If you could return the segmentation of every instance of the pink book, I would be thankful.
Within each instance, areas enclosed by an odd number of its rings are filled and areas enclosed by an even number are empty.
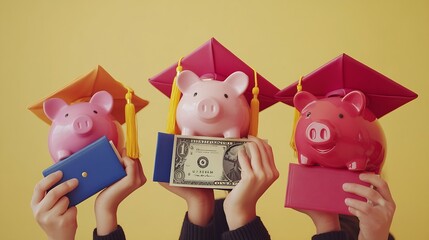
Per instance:
[[[347,207],[344,202],[346,198],[354,198],[362,201],[366,201],[366,199],[351,193],[344,192],[341,186],[345,183],[357,183],[368,186],[370,185],[358,179],[360,172],[353,172],[346,169],[340,169],[328,168],[317,166],[306,166],[291,163],[289,166],[289,173],[286,196],[285,203],[285,207],[289,208],[313,210],[336,213],[340,214],[351,215]]]

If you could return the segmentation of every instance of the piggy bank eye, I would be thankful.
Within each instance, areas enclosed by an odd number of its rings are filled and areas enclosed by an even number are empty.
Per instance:
[[[338,116],[340,119],[344,118],[344,116],[341,112]]]
[[[98,114],[98,112],[96,110],[92,111],[96,114]]]
[[[70,115],[67,113],[66,112],[65,117],[68,117]]]
[[[309,118],[311,116],[311,112],[307,112],[306,114],[306,118]]]
[[[227,98],[228,98],[228,94],[224,94],[224,97]]]
[[[197,92],[196,91],[193,95],[195,98],[197,96]]]

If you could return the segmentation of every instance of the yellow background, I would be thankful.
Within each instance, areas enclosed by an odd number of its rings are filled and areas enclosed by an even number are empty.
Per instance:
[[[148,178],[152,179],[156,133],[164,130],[168,99],[148,83],[147,79],[156,74],[213,37],[219,41],[281,89],[328,61],[344,52],[419,94],[420,98],[380,119],[388,141],[388,152],[383,174],[388,181],[397,204],[397,209],[391,230],[398,239],[423,239],[429,235],[428,219],[429,207],[428,146],[429,128],[427,124],[429,118],[428,81],[429,59],[429,1],[410,1],[331,1],[257,1],[253,0],[179,1],[156,0],[152,1],[46,1],[1,0],[0,5],[0,95],[1,118],[0,131],[0,224],[2,239],[43,239],[44,235],[34,220],[29,204],[34,185],[42,178],[41,171],[51,164],[47,146],[48,125],[37,119],[26,107],[101,65],[116,78],[134,88],[137,94],[150,101],[149,106],[138,114],[139,138],[143,165]],[[288,145],[291,129],[292,109],[280,103],[262,112],[260,122],[260,137],[268,139],[274,149],[276,160],[281,176],[259,201],[258,212],[274,239],[309,239],[315,230],[307,216],[283,207],[288,166],[289,162],[296,162]],[[185,202],[151,181],[124,201],[119,210],[119,220],[125,229],[129,239],[177,239],[185,210]],[[76,239],[90,239],[95,222],[93,214],[93,197],[78,206],[79,226]]]

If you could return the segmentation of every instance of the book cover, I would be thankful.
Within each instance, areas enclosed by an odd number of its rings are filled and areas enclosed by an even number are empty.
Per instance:
[[[346,169],[338,169],[315,166],[306,166],[291,163],[289,166],[289,173],[288,180],[285,203],[285,207],[297,209],[302,209],[313,210],[336,213],[340,214],[351,215],[347,207],[344,202],[346,198],[354,198],[362,201],[366,201],[366,199],[351,193],[344,192],[341,186],[345,183],[356,183],[368,186],[370,185],[364,182],[359,179],[359,172],[353,172]]]
[[[115,148],[104,135],[102,138],[101,138],[65,159],[49,167],[42,172],[45,177],[54,172],[60,170],[63,172],[63,177],[54,187],[61,183],[73,178],[77,178],[79,182],[78,187],[66,195],[70,200],[69,207],[76,205],[124,177],[126,174],[120,162],[120,156]]]
[[[174,141],[174,134],[170,134],[159,132],[158,135],[157,146],[156,151],[154,171],[153,177],[153,181],[160,182],[170,182],[170,175],[172,160]]]

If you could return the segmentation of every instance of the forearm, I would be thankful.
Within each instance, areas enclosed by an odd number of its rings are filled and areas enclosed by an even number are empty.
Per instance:
[[[74,240],[75,238],[74,234],[73,236],[61,236],[60,238],[56,237],[47,236],[47,240]]]
[[[116,209],[109,210],[103,209],[97,209],[95,210],[96,222],[96,231],[98,236],[102,236],[107,235],[111,233],[116,230],[118,225],[117,220]]]
[[[225,209],[225,213],[228,226],[230,230],[234,230],[239,228],[249,223],[255,219],[256,217],[256,211],[255,206],[250,207],[246,208],[240,209],[241,208],[236,206],[230,207],[226,206]]]
[[[194,224],[202,227],[207,226],[212,219],[213,218],[214,206],[214,200],[213,198],[209,198],[205,200],[200,199],[187,201],[188,209],[188,213],[187,215],[190,222]]]
[[[340,224],[338,218],[333,218],[335,219],[330,219],[328,220],[324,219],[323,221],[319,221],[315,219],[313,219],[313,221],[316,227],[316,233],[319,234],[325,233],[329,232],[340,231]]]

